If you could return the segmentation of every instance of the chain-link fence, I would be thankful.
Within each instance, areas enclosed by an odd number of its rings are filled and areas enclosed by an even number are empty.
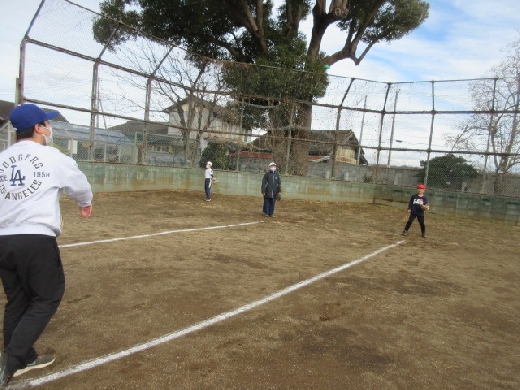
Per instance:
[[[64,152],[79,160],[175,166],[201,166],[204,160],[212,159],[214,169],[262,172],[273,159],[283,174],[300,175],[330,179],[412,186],[421,181],[434,188],[520,197],[520,155],[519,114],[520,78],[394,83],[384,83],[308,72],[212,60],[189,53],[177,46],[143,34],[66,0],[45,0],[40,8],[23,41],[17,102],[30,102],[61,111],[62,122],[54,122],[55,144]],[[132,39],[116,42],[112,39],[119,28],[131,32]],[[93,28],[101,25],[105,30],[105,44],[94,40]],[[8,132],[5,127],[0,135],[0,148],[9,143]]]

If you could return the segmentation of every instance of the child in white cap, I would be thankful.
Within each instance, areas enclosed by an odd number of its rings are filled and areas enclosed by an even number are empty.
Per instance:
[[[206,196],[205,201],[211,201],[211,188],[213,176],[212,164],[211,160],[206,163],[205,178],[205,185],[204,183],[205,192]]]

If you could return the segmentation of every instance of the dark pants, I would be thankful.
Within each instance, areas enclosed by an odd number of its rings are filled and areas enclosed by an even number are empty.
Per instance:
[[[207,199],[211,199],[211,180],[210,178],[206,178],[205,181],[205,189],[206,197]]]
[[[276,199],[274,198],[268,198],[264,197],[263,213],[266,214],[270,215],[268,216],[273,216],[275,209],[275,205]]]
[[[7,300],[4,311],[4,351],[8,354],[7,372],[10,377],[17,369],[24,368],[36,359],[37,355],[34,345],[57,310],[65,290],[65,277],[59,251],[55,237],[43,235],[10,235],[0,237],[0,276],[2,280]]]
[[[413,221],[414,221],[416,217],[418,221],[419,222],[422,234],[425,234],[425,229],[424,216],[419,216],[411,213],[407,222],[404,230],[408,231]]]

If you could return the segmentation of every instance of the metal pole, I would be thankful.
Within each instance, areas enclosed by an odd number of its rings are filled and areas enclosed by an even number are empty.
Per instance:
[[[432,115],[430,131],[429,143],[427,151],[427,158],[426,162],[425,173],[424,184],[427,185],[428,178],[429,172],[429,163],[430,159],[431,149],[433,134],[434,125],[435,113],[435,106],[434,81],[431,82],[432,86],[432,111],[431,115]]]
[[[517,88],[516,97],[515,108],[513,116],[513,120],[510,139],[512,140],[507,147],[506,150],[508,154],[511,153],[513,146],[515,138],[516,139],[518,124],[518,114],[520,103],[520,73],[517,73],[516,78],[517,76]],[[509,155],[508,158],[510,157]]]
[[[119,28],[116,28],[112,33],[109,39],[99,54],[94,64],[93,69],[92,91],[91,94],[91,109],[90,132],[89,155],[88,157],[91,162],[95,159],[95,131],[97,118],[99,114],[99,84],[99,62],[102,57],[107,49],[112,39]]]
[[[40,10],[43,5],[44,1],[43,0],[38,9],[31,22],[30,26],[21,42],[20,47],[19,77],[16,79],[15,92],[15,106],[22,104],[24,99],[24,92],[25,70],[26,48],[26,41],[28,37],[28,34]],[[10,122],[8,126],[7,143],[7,147],[11,146],[12,142],[14,141],[12,138],[15,133]]]
[[[143,142],[141,154],[141,161],[138,161],[138,163],[147,164],[148,135],[148,123],[150,119],[150,106],[152,90],[152,81],[155,77],[157,72],[168,57],[172,51],[174,47],[172,46],[162,58],[147,79],[146,92],[145,103],[143,136]]]
[[[289,130],[289,136],[287,140],[286,156],[285,167],[285,174],[289,174],[289,170],[290,152],[291,148],[292,132],[292,127],[290,127]]]
[[[397,102],[398,99],[399,89],[397,89],[396,92],[394,103],[394,115],[393,115],[391,131],[390,138],[390,147],[389,151],[388,158],[387,168],[390,168],[391,160],[392,145],[393,143],[394,131],[395,119],[396,113],[395,115]]]
[[[345,100],[352,86],[356,79],[352,78],[349,85],[344,94],[341,102],[338,108],[336,124],[335,138],[334,143],[333,149],[332,168],[331,176],[333,179],[336,175],[336,162],[338,150],[338,144],[340,136],[340,127],[341,111]]]
[[[145,120],[144,124],[143,135],[143,141],[141,155],[141,161],[138,162],[142,164],[147,164],[147,159],[148,137],[148,125],[150,109],[151,93],[151,84],[152,80],[150,76],[147,80],[146,91],[144,120]]]
[[[488,155],[491,135],[491,132],[488,132],[487,144],[486,149],[486,153],[485,158],[483,171],[482,178],[482,182],[481,189],[480,193],[483,194],[485,193],[486,177],[487,164],[488,160]],[[490,125],[492,121],[492,117],[490,120]]]
[[[362,140],[364,125],[366,109],[367,97],[367,95],[365,95],[364,102],[364,108],[362,116],[362,120],[360,132],[360,136],[358,142],[358,148],[357,161],[357,165],[359,165],[360,161],[360,157]]]
[[[291,108],[290,121],[289,132],[289,136],[287,139],[286,157],[285,166],[285,174],[289,174],[289,167],[290,155],[292,136],[292,132],[294,121],[294,116],[296,109],[294,102]]]
[[[245,104],[243,96],[241,99],[241,108],[240,115],[239,132],[242,133],[243,133],[243,115],[245,107]],[[239,163],[241,150],[240,149],[240,144],[239,144],[237,149],[236,158],[236,170],[239,171]]]
[[[338,106],[337,115],[335,137],[333,149],[332,167],[331,178],[334,178],[336,174],[336,167],[337,153],[339,138],[339,130],[341,114],[341,106]]]
[[[14,130],[12,125],[11,122],[8,122],[7,130],[8,132],[7,137],[7,147],[11,146],[12,142],[12,137],[14,133]]]
[[[389,92],[392,85],[392,83],[388,83],[388,86],[385,95],[383,110],[381,112],[380,128],[379,133],[378,145],[377,149],[376,166],[376,170],[374,182],[376,183],[378,182],[379,168],[379,164],[381,148],[382,140],[382,132],[386,110],[385,110]]]
[[[91,91],[91,109],[90,132],[90,137],[88,157],[89,161],[95,161],[95,131],[96,123],[98,112],[98,98],[97,94],[98,90],[98,74],[99,62],[95,61],[93,68],[92,93]]]
[[[25,101],[25,92],[24,88],[25,82],[25,71],[26,49],[26,43],[35,21],[38,17],[40,12],[44,5],[45,1],[46,0],[42,0],[30,23],[30,24],[21,42],[20,47],[19,77],[17,78],[15,102],[15,106],[21,104]]]
[[[489,156],[488,157],[490,143],[491,139],[492,130],[493,126],[493,122],[494,114],[491,114],[490,117],[488,125],[488,135],[487,139],[486,152],[482,177],[482,182],[480,194],[484,194],[485,192],[486,180],[486,176],[487,164]],[[494,112],[495,108],[494,104],[495,104],[497,78],[495,78],[494,83],[492,103],[491,111]]]

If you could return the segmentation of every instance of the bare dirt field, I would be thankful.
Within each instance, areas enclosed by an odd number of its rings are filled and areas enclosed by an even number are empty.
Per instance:
[[[81,219],[75,203],[63,197],[64,234],[59,240],[68,285],[60,308],[36,345],[40,353],[56,353],[56,363],[48,368],[32,371],[13,380],[9,388],[70,389],[506,389],[520,389],[520,227],[437,215],[433,207],[426,217],[428,238],[422,239],[417,221],[406,238],[400,235],[407,217],[406,211],[378,205],[282,200],[276,206],[275,218],[265,218],[261,212],[262,197],[215,196],[212,202],[203,202],[203,192],[167,191],[96,193],[92,219]],[[84,241],[87,245],[71,246]]]

